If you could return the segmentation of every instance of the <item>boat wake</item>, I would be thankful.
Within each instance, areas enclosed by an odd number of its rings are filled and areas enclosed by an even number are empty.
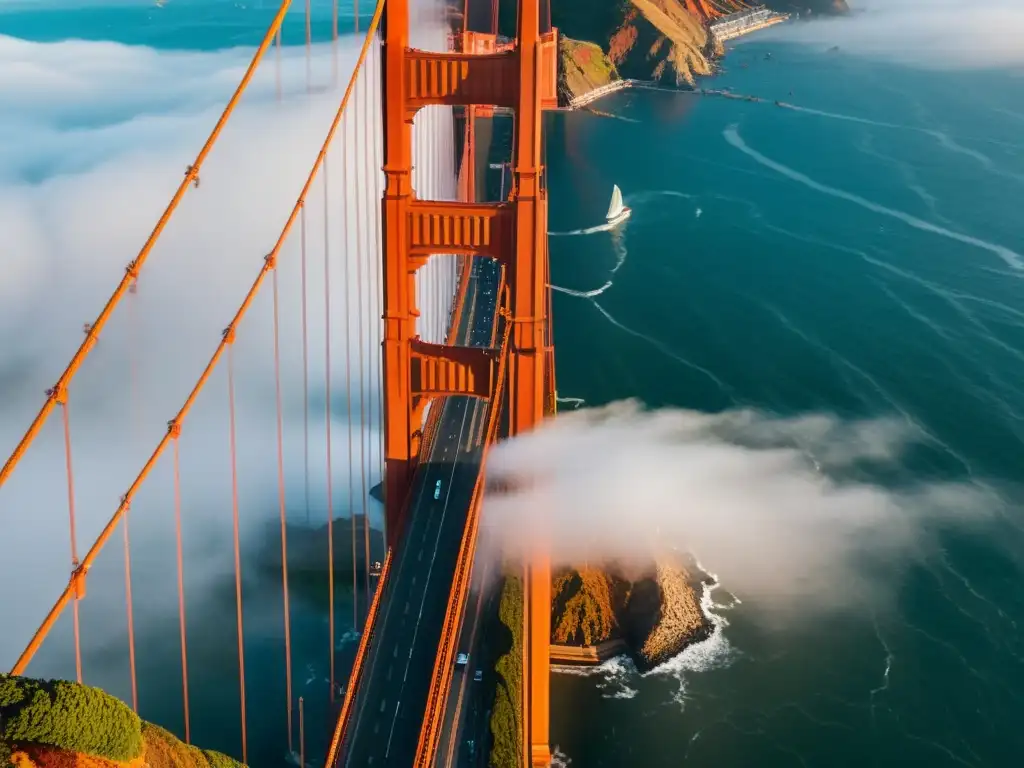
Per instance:
[[[924,231],[992,253],[1004,261],[1007,266],[1016,271],[1024,271],[1024,256],[1004,246],[961,233],[923,220],[902,211],[896,210],[843,190],[826,185],[764,155],[747,145],[739,133],[737,123],[727,127],[723,132],[723,136],[729,144],[761,165],[775,171],[791,180],[823,194],[847,201],[880,215],[896,219],[916,229]]]
[[[567,288],[551,284],[550,286],[552,290],[566,294],[582,298],[592,298],[601,295],[614,284],[610,280],[601,287],[587,291],[581,291]]]
[[[733,397],[734,393],[728,385],[707,369],[694,363],[678,354],[663,342],[656,338],[636,330],[622,323],[596,300],[614,286],[615,275],[627,261],[628,254],[623,235],[620,233],[612,238],[612,244],[615,251],[616,261],[605,283],[599,287],[587,290],[580,290],[549,283],[549,287],[554,291],[588,301],[593,304],[594,308],[610,323],[624,332],[648,343],[661,353],[680,364],[708,378],[727,396]],[[673,197],[690,200],[694,196],[675,190],[654,190],[636,194],[635,199],[637,203],[657,197]],[[608,228],[606,224],[592,230]],[[589,230],[579,230],[584,233]]]
[[[571,405],[575,410],[586,404],[585,400],[583,398],[571,397],[560,397],[556,395],[556,402]]]
[[[600,232],[608,231],[614,228],[614,224],[605,223],[600,225],[586,228],[567,231],[549,231],[548,236],[577,236],[594,234]]]

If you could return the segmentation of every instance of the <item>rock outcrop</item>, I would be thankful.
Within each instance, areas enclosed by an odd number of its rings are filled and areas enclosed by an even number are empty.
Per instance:
[[[681,652],[688,645],[706,638],[714,628],[700,606],[700,594],[705,576],[693,564],[674,554],[659,555],[651,567],[630,573],[618,565],[590,566],[557,574],[553,586],[552,642],[564,646],[593,646],[613,640],[624,641],[638,668],[645,670],[658,665]]]

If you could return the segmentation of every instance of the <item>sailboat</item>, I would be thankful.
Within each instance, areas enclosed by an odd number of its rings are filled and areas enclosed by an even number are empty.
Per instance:
[[[613,185],[613,192],[606,218],[607,226],[614,226],[628,218],[631,214],[631,209],[623,205],[621,190],[617,185]]]

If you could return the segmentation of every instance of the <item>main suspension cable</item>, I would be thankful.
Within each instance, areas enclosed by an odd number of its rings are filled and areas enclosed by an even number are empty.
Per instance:
[[[204,389],[228,345],[226,333],[214,350],[208,362],[175,417],[169,422],[167,431],[158,443],[123,496],[118,506],[95,540],[78,567],[11,670],[11,675],[21,675],[68,604],[76,599],[84,585],[81,581],[115,531],[133,498],[150,474],[169,443],[179,435],[181,425],[193,406],[200,392]],[[368,32],[364,40],[351,78],[304,185],[269,255],[276,258],[293,228],[328,148],[333,140],[350,99],[355,78],[363,64],[382,14],[384,0],[378,0]],[[235,314],[230,327],[235,328],[248,311],[271,268],[274,259],[266,259]],[[95,339],[90,332],[90,347]],[[48,397],[54,398],[54,394],[48,391]]]
[[[134,260],[127,265],[124,275],[98,316],[89,326],[89,331],[58,380],[56,385],[47,391],[47,397],[37,415],[0,471],[0,487],[2,487],[21,460],[57,403],[56,396],[67,389],[94,345],[95,341],[132,283],[137,279],[152,250],[189,188],[198,186],[199,172],[252,79],[259,64],[281,26],[291,0],[283,0],[240,81],[212,130],[149,236]]]

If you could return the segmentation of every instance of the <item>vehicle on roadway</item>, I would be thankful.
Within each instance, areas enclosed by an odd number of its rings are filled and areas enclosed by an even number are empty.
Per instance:
[[[456,661],[456,667],[464,667],[468,664],[469,656],[467,653],[458,653]]]
[[[442,480],[438,480],[435,487],[433,499],[438,500],[441,493],[442,484]]]
[[[473,678],[475,682],[479,682],[482,681],[483,672],[482,669],[477,669],[475,673],[474,674],[474,678]]]

